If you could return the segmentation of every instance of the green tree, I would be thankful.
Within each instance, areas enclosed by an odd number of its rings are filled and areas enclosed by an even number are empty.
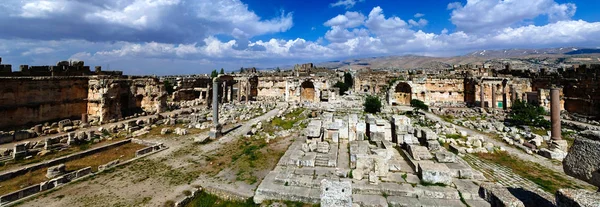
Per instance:
[[[211,77],[214,78],[218,76],[218,74],[216,70],[213,70],[211,73]]]
[[[379,98],[375,96],[367,96],[363,105],[364,107],[365,112],[374,114],[381,111],[382,104]]]
[[[242,66],[240,69],[240,74],[243,73],[244,73],[244,68]]]
[[[349,87],[347,88],[351,88],[353,85],[353,78],[351,74],[347,72],[345,72],[344,75],[344,83]]]
[[[518,100],[513,103],[509,116],[509,121],[516,125],[525,125],[529,126],[549,128],[550,126],[550,122],[544,119],[543,115],[547,112],[540,106],[529,103],[519,100]]]
[[[339,93],[340,95],[344,95],[346,91],[348,91],[349,88],[347,84],[342,82],[338,82],[333,86],[339,88]]]
[[[165,89],[169,95],[172,95],[174,92],[175,91],[174,88],[173,84],[167,80],[165,80],[164,83]]]
[[[222,67],[219,74],[225,74],[224,69]]]
[[[420,110],[427,111],[429,110],[429,108],[423,101],[416,99],[412,99],[410,102],[411,107],[414,107],[416,111]]]
[[[278,66],[275,71],[278,73],[281,72],[280,68]]]

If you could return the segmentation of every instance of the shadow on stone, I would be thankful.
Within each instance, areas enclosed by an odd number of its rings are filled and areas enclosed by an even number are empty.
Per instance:
[[[518,199],[523,202],[523,204],[527,207],[554,207],[555,205],[550,201],[541,196],[534,192],[521,188],[507,188],[510,193]]]
[[[231,132],[232,131],[233,131],[241,127],[243,125],[238,125],[236,126],[235,126],[223,131],[222,134],[223,135],[225,135]]]

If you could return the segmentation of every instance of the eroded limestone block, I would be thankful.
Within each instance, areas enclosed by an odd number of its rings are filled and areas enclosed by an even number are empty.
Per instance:
[[[600,206],[600,192],[589,192],[585,190],[579,189],[559,189],[556,193],[556,203],[557,207],[595,207]]]
[[[186,135],[188,134],[188,130],[183,128],[176,128],[175,130],[175,134],[179,135],[181,136]]]
[[[436,160],[441,163],[455,163],[456,161],[456,155],[450,152],[444,151],[439,151],[441,152],[436,152],[435,155]]]
[[[438,151],[441,147],[440,143],[436,140],[431,140],[427,141],[427,148],[431,151]]]
[[[352,207],[352,188],[351,181],[348,180],[344,181],[331,181],[324,178],[321,182],[321,195],[320,193],[321,205],[323,207]]]
[[[509,190],[500,185],[492,183],[482,183],[480,186],[479,193],[480,197],[481,197],[490,203],[492,207],[524,207],[525,205],[508,191]]]
[[[319,120],[312,120],[308,125],[306,129],[305,130],[305,135],[310,138],[320,138],[321,134],[321,132],[322,122]]]
[[[46,177],[49,179],[51,179],[59,176],[64,174],[66,172],[66,168],[64,164],[60,164],[60,165],[49,167],[47,170]]]
[[[424,128],[422,131],[422,135],[424,135],[423,139],[424,137],[427,140],[437,140],[437,134],[430,129],[428,128]]]
[[[161,130],[161,135],[164,135],[172,133],[172,130],[169,128],[164,128],[162,129]]]
[[[585,181],[591,184],[596,186],[600,186],[600,159],[598,159],[600,156],[600,138],[588,137],[589,138],[580,137],[576,138],[568,154],[563,161],[563,166],[565,173],[572,176]]]
[[[427,148],[423,146],[415,145],[408,145],[408,152],[414,160],[428,160],[433,158],[433,157]]]
[[[434,184],[440,183],[441,184],[450,185],[452,182],[452,178],[453,178],[452,174],[450,170],[446,165],[437,163],[425,163],[425,162],[419,164],[419,176],[423,182]]]

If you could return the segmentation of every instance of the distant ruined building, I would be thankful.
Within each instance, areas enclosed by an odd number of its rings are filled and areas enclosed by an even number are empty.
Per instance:
[[[89,66],[85,66],[83,61],[61,61],[55,66],[33,66],[21,65],[19,71],[12,71],[12,65],[0,65],[0,117],[0,128],[4,128],[50,122],[65,119],[79,119],[84,116],[93,122],[105,123],[114,120],[122,119],[137,113],[157,113],[165,110],[167,96],[163,85],[158,78],[150,77],[124,76],[121,71],[102,71],[99,65],[92,72]]]

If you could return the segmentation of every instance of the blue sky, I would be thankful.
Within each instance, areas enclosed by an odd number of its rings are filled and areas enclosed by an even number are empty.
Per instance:
[[[306,0],[302,1],[282,0],[3,0],[0,7],[0,56],[5,64],[52,65],[61,59],[84,60],[88,66],[100,65],[106,68],[122,70],[127,74],[183,74],[206,73],[217,68],[236,70],[241,67],[269,67],[361,57],[414,54],[433,56],[451,56],[465,54],[475,50],[515,48],[538,48],[575,46],[597,48],[600,44],[600,17],[594,9],[600,8],[600,1],[594,0],[417,0]]]

